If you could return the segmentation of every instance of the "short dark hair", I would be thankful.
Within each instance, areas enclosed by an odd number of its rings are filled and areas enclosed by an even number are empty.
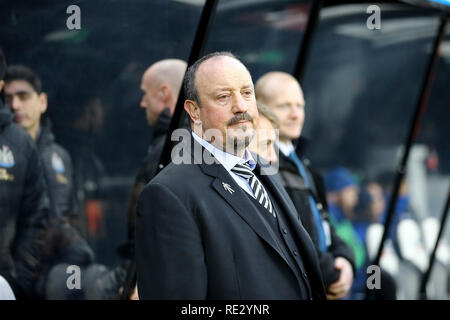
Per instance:
[[[5,79],[5,83],[17,80],[22,80],[28,82],[39,95],[42,90],[41,80],[37,74],[30,68],[26,66],[22,65],[12,65],[7,68]]]
[[[200,107],[199,95],[198,97],[198,92],[195,86],[195,76],[198,69],[201,64],[206,61],[212,58],[224,56],[226,57],[230,57],[240,62],[245,66],[240,59],[230,52],[224,51],[216,52],[206,55],[199,59],[192,65],[187,69],[184,80],[184,90],[186,99],[195,101]]]
[[[3,80],[6,70],[7,66],[6,64],[6,60],[3,52],[1,48],[0,49],[0,81]]]

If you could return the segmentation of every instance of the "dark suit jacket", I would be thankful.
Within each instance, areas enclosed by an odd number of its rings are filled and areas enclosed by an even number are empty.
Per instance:
[[[209,164],[171,164],[163,170],[144,188],[138,201],[136,228],[136,253],[138,290],[141,299],[297,299],[300,295],[300,287],[293,271],[282,256],[253,203],[220,163]],[[262,183],[276,197],[275,201],[283,208],[285,219],[295,226],[295,239],[303,260],[315,299],[324,299],[325,295],[318,260],[314,246],[307,233],[298,220],[295,208],[283,188],[280,180],[273,176],[261,176]],[[231,193],[224,188],[223,183],[229,184],[235,192]],[[200,149],[212,157],[204,148]]]
[[[355,271],[354,255],[352,251],[348,246],[336,233],[334,227],[330,224],[330,232],[331,244],[326,252],[319,251],[319,244],[317,226],[310,208],[309,198],[309,194],[308,190],[304,184],[303,179],[300,175],[296,166],[292,161],[281,152],[279,152],[279,171],[283,185],[289,195],[297,210],[301,221],[317,248],[318,255],[323,277],[324,283],[327,288],[339,279],[340,273],[334,266],[334,259],[339,256],[344,258],[349,261]],[[321,204],[323,208],[327,208],[323,183],[321,183],[321,176],[312,170],[309,166],[304,166],[310,176],[310,180],[314,185],[314,191],[316,202]],[[322,219],[328,220],[327,216],[322,215]],[[327,212],[322,210],[322,213]]]

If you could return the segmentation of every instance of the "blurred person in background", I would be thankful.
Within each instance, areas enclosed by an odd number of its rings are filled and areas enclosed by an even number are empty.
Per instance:
[[[355,220],[355,209],[358,202],[358,197],[359,187],[356,180],[348,169],[341,167],[336,167],[326,172],[324,179],[327,195],[328,205],[330,216],[330,220],[336,229],[337,234],[351,247],[355,256],[355,264],[357,269],[360,269],[366,261],[366,254],[364,244],[360,239],[353,226],[352,221]]]
[[[289,74],[282,72],[269,72],[262,76],[256,83],[256,96],[259,103],[265,105],[276,115],[280,122],[279,140],[276,145],[279,152],[279,171],[284,187],[291,198],[300,216],[302,224],[306,228],[314,243],[318,253],[328,299],[339,299],[345,297],[349,292],[353,281],[354,269],[354,259],[352,251],[329,224],[326,212],[326,201],[322,178],[309,164],[301,154],[297,154],[294,144],[305,144],[305,140],[301,135],[305,117],[305,103],[302,90],[297,80]]]
[[[22,299],[32,296],[33,284],[30,280],[30,274],[29,265],[35,267],[38,262],[29,259],[31,249],[37,236],[47,228],[50,212],[43,172],[36,147],[31,138],[23,129],[13,123],[11,113],[5,107],[0,99],[0,273],[6,280],[12,288],[17,298]],[[6,72],[6,61],[2,50],[0,48],[0,93],[4,92],[4,76]]]
[[[43,288],[47,280],[48,270],[56,261],[64,260],[70,263],[81,265],[92,261],[92,253],[84,241],[74,233],[73,229],[64,217],[60,217],[51,207],[48,197],[45,176],[45,171],[41,165],[41,160],[31,135],[18,126],[12,123],[12,115],[6,108],[0,107],[0,144],[1,148],[0,161],[0,210],[1,216],[0,245],[0,272],[8,281],[12,279],[12,286],[19,298],[44,299]],[[14,87],[14,93],[8,91],[7,98],[10,102],[11,95],[15,95],[14,100],[21,96],[24,100],[37,98],[36,93],[24,83],[20,83],[21,88]],[[26,119],[27,126],[32,127],[30,118],[34,118],[35,113],[40,113],[31,106],[27,104],[27,111],[19,115],[20,120]],[[6,65],[2,54],[0,51],[0,75],[3,79]],[[31,130],[35,139],[38,134],[39,129]],[[0,92],[3,88],[4,81],[0,82]],[[29,113],[34,116],[28,117]]]
[[[371,262],[368,257],[366,243],[365,233],[370,223],[375,220],[383,208],[383,202],[379,200],[380,194],[380,190],[379,186],[375,184],[371,184],[367,192],[360,193],[360,186],[348,168],[340,167],[336,167],[327,171],[325,175],[325,184],[327,192],[331,222],[336,227],[336,231],[341,237],[352,249],[355,255],[356,271],[354,282],[351,289],[350,299],[361,299],[365,298],[366,290],[366,282],[368,277],[367,268]],[[396,285],[394,279],[385,271],[381,269],[381,289],[373,291],[373,298],[379,300],[392,300],[396,299]],[[360,212],[357,209],[360,194],[364,196],[360,203],[360,210],[364,207],[365,220],[362,227],[356,222],[361,220]]]
[[[367,181],[362,183],[359,192],[357,205],[355,208],[355,215],[352,221],[354,227],[361,241],[365,242],[366,238],[367,228],[374,223],[381,223],[380,221],[386,209],[386,203],[382,187],[376,181]]]
[[[66,216],[74,226],[78,226],[78,218],[74,209],[73,178],[73,169],[71,157],[63,147],[55,142],[55,138],[52,132],[50,119],[42,117],[48,108],[48,100],[47,95],[42,89],[41,78],[31,69],[22,65],[12,65],[8,67],[5,77],[5,93],[6,103],[12,112],[14,117],[14,122],[26,130],[30,136],[36,143],[43,166],[50,199],[54,205],[59,214]]]
[[[153,132],[147,155],[142,164],[139,170],[132,188],[130,200],[128,208],[128,224],[129,238],[134,240],[134,225],[137,199],[142,189],[156,173],[159,161],[165,141],[166,135],[175,107],[187,65],[185,61],[177,59],[165,59],[156,62],[146,69],[142,77],[141,82],[142,99],[139,106],[144,109],[148,125],[153,128]]]
[[[134,243],[135,231],[136,209],[137,200],[142,189],[151,179],[157,172],[159,162],[172,116],[175,110],[177,100],[187,66],[185,61],[178,59],[164,59],[156,62],[147,68],[142,76],[140,88],[142,92],[142,96],[140,105],[145,111],[147,123],[153,130],[151,140],[146,157],[143,161],[139,169],[130,193],[130,197],[128,205],[128,241],[123,245],[119,249],[120,254],[131,262],[134,261]],[[137,289],[135,288],[131,298],[137,300]],[[134,274],[134,270],[128,271]],[[132,269],[134,269],[134,263],[132,264]]]
[[[16,122],[26,130],[12,123],[12,115],[7,108],[0,106],[0,224],[0,273],[12,287],[18,299],[98,299],[117,298],[120,281],[116,279],[122,270],[108,270],[103,266],[94,263],[94,253],[85,240],[68,221],[64,204],[49,201],[44,169],[41,165],[41,160],[45,160],[48,153],[61,152],[60,147],[53,144],[51,132],[39,123],[40,115],[46,110],[46,95],[40,93],[38,78],[29,68],[16,66],[8,69],[7,88],[6,99],[14,113]],[[67,285],[68,276],[67,269],[71,264],[81,268],[81,288],[70,290]],[[58,159],[50,163],[50,168],[60,181],[65,181],[63,176],[58,177],[62,164]],[[6,68],[3,56],[0,50],[0,78],[3,78]],[[39,155],[32,139],[44,139]],[[0,80],[0,93],[3,88],[4,82]]]
[[[343,239],[352,250],[355,257],[355,262],[356,270],[354,282],[351,289],[350,299],[363,299],[364,297],[367,276],[366,273],[366,268],[368,260],[365,243],[365,239],[361,239],[352,222],[356,219],[355,209],[358,203],[359,187],[356,180],[348,169],[341,167],[335,167],[326,172],[324,179],[327,192],[328,207],[330,214],[330,221],[336,229],[337,234]]]
[[[265,159],[269,163],[274,163],[278,161],[278,159],[275,148],[275,144],[277,140],[276,130],[279,130],[279,126],[280,124],[279,120],[276,116],[268,107],[261,103],[257,102],[257,106],[259,115],[259,119],[257,125],[257,130],[254,139],[250,143],[248,147],[250,151],[251,151]]]

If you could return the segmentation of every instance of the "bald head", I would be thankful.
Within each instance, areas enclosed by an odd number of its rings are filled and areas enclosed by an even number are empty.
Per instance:
[[[256,82],[255,91],[257,100],[270,108],[280,120],[280,141],[287,142],[295,139],[300,136],[304,121],[305,116],[304,111],[305,102],[302,90],[297,80],[289,74],[284,72],[270,72],[265,74]]]
[[[296,79],[291,75],[287,73],[283,72],[273,71],[275,72],[269,72],[265,74],[259,78],[255,85],[255,92],[257,100],[265,104],[271,100],[272,98],[277,96],[277,91],[280,87],[285,85],[288,83],[296,83],[301,91],[301,89]]]
[[[173,114],[175,107],[179,91],[181,87],[187,63],[178,59],[166,59],[157,62],[150,66],[145,72],[142,77],[141,88],[143,95],[141,102],[141,107],[145,109],[148,123],[151,126],[155,124],[159,116],[163,110],[168,109],[170,110],[170,114]]]

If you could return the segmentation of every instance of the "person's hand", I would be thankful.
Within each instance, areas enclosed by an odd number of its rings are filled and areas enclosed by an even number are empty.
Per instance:
[[[135,287],[132,294],[131,293],[130,300],[139,300],[138,292],[137,290],[137,286],[135,286]]]
[[[330,285],[327,291],[327,299],[331,300],[340,299],[344,297],[348,294],[350,289],[352,285],[354,275],[353,274],[353,270],[351,265],[346,259],[341,257],[337,257],[334,262],[334,267],[340,271],[340,275],[338,281]]]
[[[129,298],[129,300],[139,300],[139,298],[137,288],[137,284],[134,289]],[[121,296],[123,292],[123,287],[120,287],[119,290],[119,296]]]

